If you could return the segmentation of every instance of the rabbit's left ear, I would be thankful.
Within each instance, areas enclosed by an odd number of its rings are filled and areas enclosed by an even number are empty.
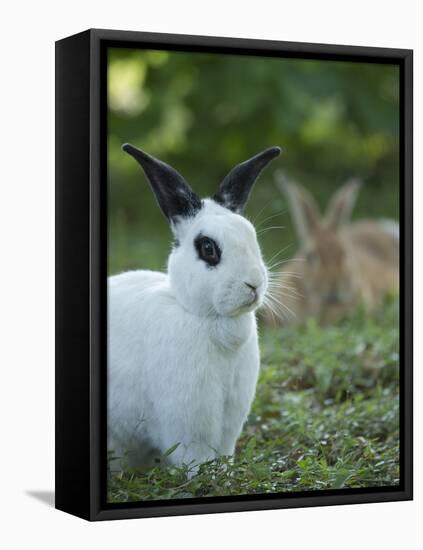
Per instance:
[[[174,168],[139,149],[127,143],[122,146],[122,149],[133,157],[141,166],[149,182],[158,203],[162,211],[169,221],[173,226],[181,218],[193,216],[202,208],[202,203],[200,199],[194,192],[186,181]]]
[[[350,220],[351,216],[361,184],[360,180],[354,178],[345,183],[333,196],[330,201],[327,211],[326,218],[326,222],[335,229],[346,223]]]
[[[212,197],[216,202],[236,213],[241,213],[247,202],[251,191],[254,184],[261,172],[267,165],[272,160],[281,154],[281,149],[275,146],[265,150],[257,155],[234,167],[227,175],[222,182],[217,193]]]

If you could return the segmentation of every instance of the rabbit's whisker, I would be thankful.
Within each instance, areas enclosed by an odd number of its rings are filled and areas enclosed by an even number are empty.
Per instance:
[[[288,320],[287,316],[283,310],[279,308],[278,308],[270,303],[268,303],[266,307],[271,312],[272,318],[275,324],[276,324],[276,319]]]
[[[271,226],[266,228],[265,228],[259,231],[257,231],[257,235],[259,236],[271,230],[281,229],[285,229],[287,227],[285,226]]]
[[[298,294],[292,294],[288,292],[284,292],[284,293],[275,294],[273,295],[281,299],[282,301],[286,298],[294,300],[298,300],[302,298],[302,296]]]
[[[297,271],[298,272],[290,271],[286,271],[285,269],[277,271],[275,271],[275,267],[279,267],[278,266],[286,263],[290,264],[293,260],[289,259],[285,259],[277,262],[270,266],[267,266],[268,272],[271,274],[276,274],[280,275],[287,274],[292,275],[292,274],[296,275],[300,275],[301,274]]]
[[[252,224],[256,226],[256,230],[260,228],[263,224],[273,219],[286,213],[286,210],[282,210],[281,212],[271,215],[266,218],[256,225],[257,224]],[[270,201],[267,206],[269,205],[271,201]],[[262,212],[261,210],[260,213]]]
[[[287,319],[286,318],[283,311],[281,310],[277,310],[275,306],[269,298],[268,296],[266,300],[266,297],[263,303],[270,312],[272,316],[273,321],[276,325],[276,318],[285,319]]]
[[[270,313],[272,317],[272,321],[275,326],[276,322],[275,313],[269,302],[265,297],[263,301],[263,305],[265,309],[267,309]]]
[[[274,280],[272,281],[277,281],[281,280],[283,283],[292,278],[296,278],[298,279],[303,278],[302,274],[298,272],[290,272],[286,271],[283,269],[276,269],[269,272],[269,279]]]
[[[296,314],[285,304],[276,298],[275,296],[269,295],[269,298],[274,302],[287,311],[295,318],[296,318]]]
[[[269,206],[273,201],[274,200],[269,200],[260,210],[258,213],[251,221],[251,222],[254,226],[257,220],[258,222],[258,220],[260,216],[264,211],[265,209],[269,207]],[[261,221],[259,225],[263,223]]]
[[[283,278],[279,276],[275,277],[269,277],[268,280],[268,284],[271,284],[275,286],[286,284],[288,284],[289,285],[289,281],[291,278],[291,276],[286,278]],[[290,285],[290,286],[294,286],[292,285]]]
[[[286,297],[294,299],[298,299],[303,297],[303,295],[288,287],[286,287],[285,290],[279,289],[271,289],[270,292],[272,295],[282,299]]]
[[[283,297],[287,297],[289,296],[288,293],[281,291],[278,293],[277,293],[273,291],[269,291],[267,295],[270,299],[276,302],[281,303],[282,306],[289,307],[284,304],[283,302]]]
[[[268,278],[271,280],[277,280],[275,281],[283,280],[284,276],[289,279],[290,278],[304,279],[302,274],[295,272],[289,272],[282,270],[280,271],[272,271],[268,273]]]
[[[268,268],[271,272],[272,271],[277,267],[286,263],[290,261],[291,260],[281,260],[277,262],[276,262]]]
[[[283,253],[287,250],[292,246],[292,242],[284,247],[272,256],[268,262],[266,263],[271,264],[279,255]],[[286,259],[286,261],[291,261],[288,259]]]
[[[273,292],[278,291],[283,292],[282,289],[288,290],[297,296],[301,296],[303,295],[299,293],[295,287],[288,285],[274,284],[270,283],[268,287]]]
[[[296,260],[292,260],[290,257],[289,259],[281,260],[281,263],[290,263],[296,261],[301,262],[306,261],[298,257]],[[287,271],[284,269],[285,270],[278,272],[281,273],[296,273],[298,272],[292,271]],[[273,270],[274,266],[278,265],[277,263],[272,266],[267,268],[268,269],[271,271]]]
[[[273,260],[274,262],[278,256],[287,250],[287,248],[291,245],[287,245],[279,251],[273,255],[267,263],[270,264],[272,264]],[[288,261],[290,260],[285,260]]]

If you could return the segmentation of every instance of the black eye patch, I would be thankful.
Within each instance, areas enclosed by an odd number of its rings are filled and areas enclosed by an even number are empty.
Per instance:
[[[221,255],[221,250],[217,244],[214,240],[210,238],[205,236],[199,235],[194,241],[194,245],[197,251],[199,258],[208,264],[208,265],[213,267],[220,263]]]

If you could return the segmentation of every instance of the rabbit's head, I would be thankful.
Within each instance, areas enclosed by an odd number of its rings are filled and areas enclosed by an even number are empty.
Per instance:
[[[331,199],[325,217],[321,219],[318,207],[312,196],[302,187],[284,180],[281,185],[288,198],[300,246],[296,268],[300,277],[306,314],[317,318],[323,323],[332,323],[338,320],[348,312],[348,308],[357,303],[359,290],[358,279],[353,257],[342,234],[342,227],[349,221],[360,185],[357,180],[351,180],[341,187]]]
[[[190,312],[202,316],[236,316],[256,309],[262,304],[267,288],[267,271],[262,258],[254,227],[242,214],[252,188],[260,173],[270,161],[280,154],[279,147],[273,147],[238,165],[229,172],[212,198],[200,199],[181,175],[170,166],[126,143],[122,148],[138,161],[146,175],[160,207],[170,224],[174,237],[174,245],[168,261],[168,273],[171,286],[180,305]]]

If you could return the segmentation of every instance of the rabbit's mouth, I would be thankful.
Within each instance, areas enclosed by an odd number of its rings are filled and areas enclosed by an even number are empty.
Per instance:
[[[215,300],[215,309],[220,315],[234,317],[252,312],[259,308],[263,303],[265,292],[267,288],[266,281],[262,282],[261,281],[256,284],[244,282],[241,284],[234,282],[223,289],[223,292],[218,294]]]
[[[258,294],[256,291],[252,291],[248,301],[245,303],[245,307],[251,307],[256,304],[258,303],[258,298],[259,300]]]
[[[254,290],[250,294],[248,298],[242,305],[240,309],[244,312],[247,312],[255,310],[260,304],[260,298],[258,292]]]
[[[257,294],[256,296],[252,296],[242,303],[232,311],[229,314],[230,317],[235,317],[249,313],[255,310],[259,307],[259,298]]]

